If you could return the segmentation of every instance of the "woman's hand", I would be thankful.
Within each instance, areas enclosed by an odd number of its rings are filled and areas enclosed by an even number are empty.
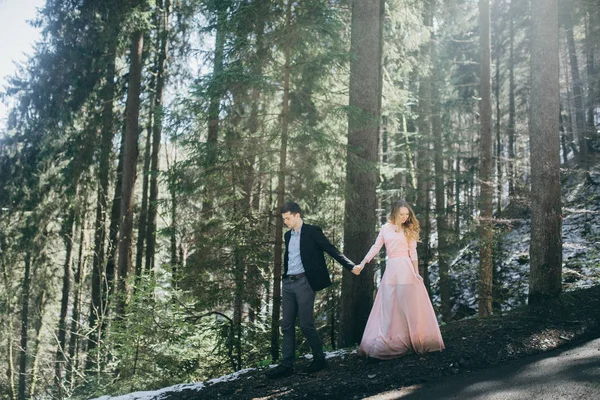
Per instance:
[[[355,265],[351,272],[358,276],[364,267],[365,265],[365,263],[360,263],[362,264]]]

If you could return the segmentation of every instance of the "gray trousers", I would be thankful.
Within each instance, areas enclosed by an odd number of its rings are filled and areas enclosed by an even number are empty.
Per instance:
[[[282,285],[282,302],[283,312],[282,331],[283,335],[282,344],[282,358],[281,365],[292,367],[295,357],[296,344],[295,331],[295,325],[296,317],[299,318],[300,327],[312,351],[314,359],[322,359],[325,357],[323,352],[321,339],[314,325],[314,310],[315,292],[310,286],[306,276],[293,281],[284,278]]]

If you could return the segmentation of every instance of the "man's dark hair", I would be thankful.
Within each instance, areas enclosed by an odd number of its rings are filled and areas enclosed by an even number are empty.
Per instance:
[[[280,213],[283,214],[287,212],[289,212],[292,214],[301,214],[302,212],[300,207],[297,203],[289,201],[283,205],[280,209]]]

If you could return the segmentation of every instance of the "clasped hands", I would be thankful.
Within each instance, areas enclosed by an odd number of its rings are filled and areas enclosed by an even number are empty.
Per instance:
[[[361,272],[364,267],[365,267],[365,263],[363,261],[363,263],[356,265],[355,265],[351,271],[354,274],[358,276]]]

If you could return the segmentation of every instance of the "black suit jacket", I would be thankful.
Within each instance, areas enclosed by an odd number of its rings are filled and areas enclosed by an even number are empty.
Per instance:
[[[313,290],[318,291],[323,289],[331,285],[330,277],[325,263],[324,252],[326,252],[348,270],[351,270],[356,265],[351,261],[334,246],[325,236],[321,228],[317,226],[303,223],[301,230],[300,245],[300,254],[305,273],[309,283]],[[288,257],[288,248],[291,235],[291,230],[284,234],[286,247],[284,258],[284,272],[283,277],[287,277],[289,255]]]

